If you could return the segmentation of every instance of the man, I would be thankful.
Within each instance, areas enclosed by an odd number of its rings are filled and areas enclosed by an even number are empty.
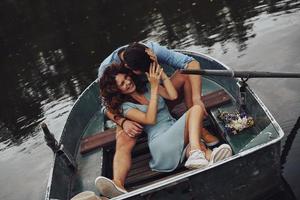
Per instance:
[[[162,67],[166,64],[167,65],[172,67],[176,70],[181,69],[185,69],[200,70],[200,64],[195,60],[191,57],[184,55],[180,53],[169,50],[165,47],[153,42],[149,42],[144,45],[138,43],[134,43],[127,46],[120,47],[108,56],[101,64],[98,71],[98,77],[100,78],[105,69],[112,63],[122,64],[122,63],[130,69],[132,69],[134,73],[139,74],[146,72],[149,68],[150,62],[157,60]],[[200,76],[190,75],[186,75],[179,73],[181,72],[176,71],[171,78],[172,83],[178,91],[184,87],[184,97],[186,105],[189,109],[193,105],[201,105],[207,115],[203,102],[201,100],[201,89],[202,84]],[[126,133],[133,137],[141,133],[142,129],[143,128],[136,123],[128,120],[124,121],[124,118],[113,119],[111,115],[108,114],[108,117],[114,121],[119,125],[123,122],[123,128]]]
[[[143,75],[144,73],[149,71],[150,62],[157,62],[162,66],[167,65],[173,67],[174,70],[183,69],[200,70],[200,63],[188,56],[168,49],[153,42],[149,42],[145,44],[134,43],[127,46],[118,48],[103,61],[100,66],[98,76],[100,78],[107,67],[113,63],[122,64],[133,71],[136,75]],[[98,177],[96,180],[96,186],[104,193],[109,193],[108,197],[116,196],[125,193],[126,191],[124,187],[126,177],[131,167],[131,152],[136,142],[136,138],[142,131],[142,126],[134,121],[131,121],[121,116],[115,116],[108,111],[105,111],[107,116],[118,125],[116,139],[116,150],[113,165],[113,182],[103,177]],[[182,74],[178,71],[175,72],[170,79],[177,91],[183,89],[184,93],[184,98],[186,106],[189,108],[194,105],[200,105],[207,116],[207,114],[203,103],[201,100],[201,88],[202,84],[200,76]],[[218,139],[214,137],[212,138],[207,138],[209,142],[214,142]]]

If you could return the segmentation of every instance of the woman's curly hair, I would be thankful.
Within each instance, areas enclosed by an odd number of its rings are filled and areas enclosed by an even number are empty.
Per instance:
[[[129,95],[123,94],[120,91],[118,87],[115,79],[118,74],[124,74],[130,76],[136,86],[136,90],[137,92],[142,94],[146,92],[147,88],[144,80],[143,82],[140,76],[136,75],[124,66],[115,64],[112,64],[106,68],[101,78],[100,79],[100,94],[102,99],[102,103],[108,110],[114,114],[121,114],[122,112],[121,107],[122,103],[126,102],[127,101],[134,101]]]

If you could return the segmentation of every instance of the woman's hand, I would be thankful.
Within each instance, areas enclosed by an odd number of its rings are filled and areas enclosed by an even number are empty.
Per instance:
[[[149,73],[146,72],[147,77],[149,82],[150,82],[151,88],[158,88],[161,78],[163,71],[163,70],[157,62],[153,62],[150,64]]]

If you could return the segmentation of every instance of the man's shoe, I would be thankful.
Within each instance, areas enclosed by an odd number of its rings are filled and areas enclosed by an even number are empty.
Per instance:
[[[210,162],[209,163],[210,165],[224,159],[229,157],[232,156],[232,151],[231,147],[227,144],[223,144],[218,147],[213,149],[212,153],[211,154]]]
[[[127,193],[127,191],[118,187],[113,181],[105,177],[101,176],[100,176],[96,178],[95,183],[96,188],[100,191],[101,195],[105,196],[106,197],[111,198]]]

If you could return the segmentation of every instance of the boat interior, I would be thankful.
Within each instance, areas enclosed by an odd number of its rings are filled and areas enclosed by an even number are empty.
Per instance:
[[[111,124],[106,119],[104,115],[101,111],[101,106],[99,96],[99,86],[98,81],[94,81],[82,94],[75,103],[66,122],[60,141],[68,153],[76,162],[75,170],[71,170],[60,161],[59,155],[56,155],[51,179],[48,185],[52,185],[49,191],[51,198],[56,197],[61,197],[58,199],[67,199],[83,191],[94,191],[97,195],[99,193],[95,186],[94,180],[101,175],[112,179],[112,164],[115,148],[114,141],[110,140],[105,144],[98,145],[97,148],[91,148],[83,152],[80,149],[85,138],[94,137],[97,135],[103,136],[105,130],[111,128]],[[239,102],[237,102],[239,95],[239,87],[237,80],[230,77],[216,77],[212,76],[208,77],[202,76],[202,95],[205,96],[217,91],[224,91],[229,98],[229,101],[221,101],[211,106],[208,110],[209,114],[204,123],[206,128],[223,142],[230,145],[234,154],[232,158],[236,158],[242,153],[247,152],[251,153],[253,149],[258,148],[281,137],[278,127],[272,123],[272,117],[268,115],[263,105],[253,92],[247,86],[246,95],[246,111],[254,120],[254,126],[244,130],[238,134],[228,134],[225,129],[223,124],[218,117],[220,111],[232,112],[239,109]],[[128,191],[132,191],[182,174],[191,171],[181,166],[176,170],[170,173],[162,173],[151,171],[148,164],[151,157],[148,147],[146,137],[140,136],[132,154],[132,166],[127,178],[125,186]],[[225,69],[222,65],[212,60],[201,56],[196,58],[201,64],[209,69],[211,67],[218,69]],[[181,108],[180,112],[183,113],[185,110]],[[178,112],[174,117],[179,117]],[[207,102],[213,102],[211,98]],[[60,183],[59,186],[52,183]],[[67,195],[64,191],[68,191]]]
[[[219,90],[224,90],[229,95],[231,99],[214,107],[210,108],[209,115],[205,121],[204,125],[210,132],[216,136],[224,143],[228,143],[232,147],[234,155],[238,153],[267,142],[279,136],[278,133],[270,122],[269,118],[265,115],[264,111],[259,109],[254,104],[256,100],[249,94],[247,111],[255,120],[255,126],[244,130],[240,133],[235,135],[227,133],[218,117],[218,113],[221,111],[234,111],[238,108],[238,104],[233,96],[223,87],[214,81],[207,78],[203,78],[203,85],[205,86],[203,90],[203,96]],[[112,164],[115,147],[113,142],[110,144],[81,153],[78,152],[76,160],[77,160],[79,173],[72,185],[72,193],[75,194],[87,190],[97,191],[94,185],[95,178],[100,175],[110,178],[112,178]],[[183,173],[189,170],[181,166],[178,169],[170,173],[163,173],[152,171],[149,167],[149,161],[151,158],[147,143],[147,138],[145,134],[139,138],[132,154],[132,166],[127,178],[126,181],[125,187],[130,191],[140,188]],[[94,134],[104,130],[109,126],[99,110],[89,122],[84,131],[83,138],[91,137]],[[180,110],[181,114],[184,110]]]

